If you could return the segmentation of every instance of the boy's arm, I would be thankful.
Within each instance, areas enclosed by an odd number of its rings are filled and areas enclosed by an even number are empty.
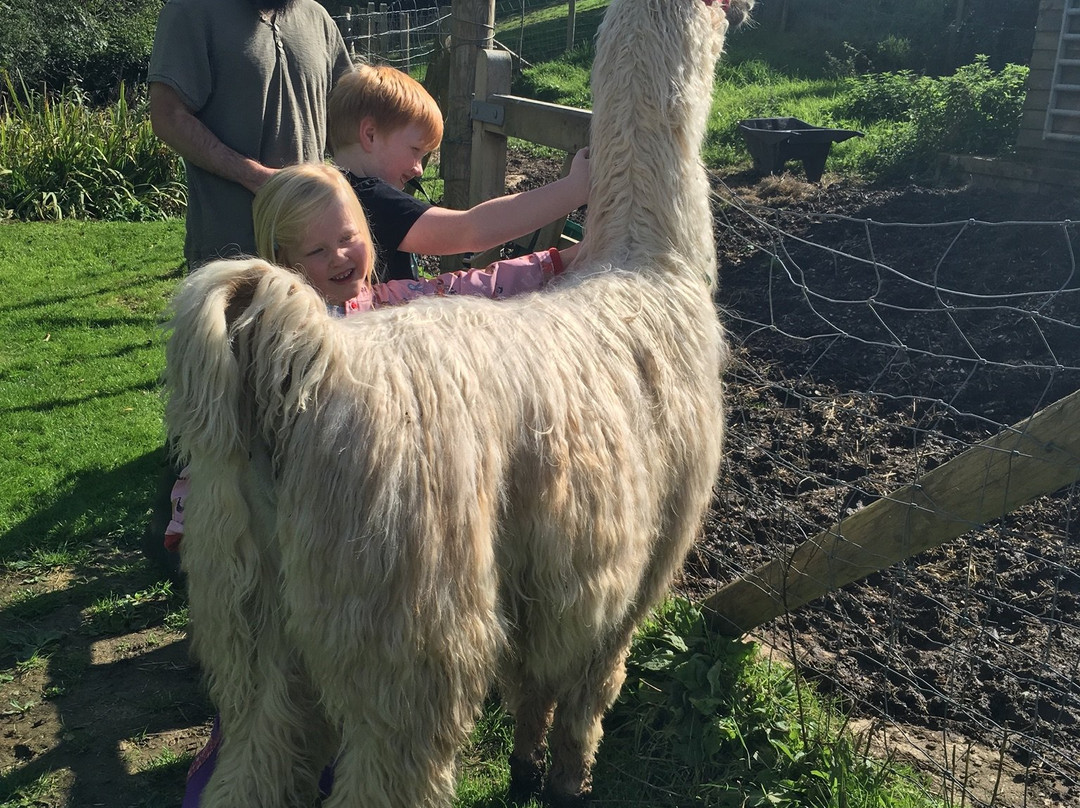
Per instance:
[[[227,146],[191,112],[175,89],[161,82],[151,82],[149,87],[150,115],[152,127],[156,136],[185,159],[198,167],[243,186],[253,193],[276,171],[250,158],[245,157]]]
[[[538,229],[588,202],[589,180],[588,148],[575,153],[568,176],[539,188],[486,201],[466,211],[432,207],[417,220],[402,241],[399,250],[427,255],[445,255],[486,250]]]

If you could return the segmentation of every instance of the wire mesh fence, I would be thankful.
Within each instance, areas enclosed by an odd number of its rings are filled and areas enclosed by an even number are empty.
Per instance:
[[[1038,0],[919,0],[902,4],[883,0],[782,0],[758,4],[755,10],[757,25],[773,32],[804,35],[821,44],[822,56],[841,70],[889,70],[911,67],[945,73],[972,60],[977,53],[991,53],[996,68],[1006,62],[1027,63],[1030,59]],[[394,0],[350,6],[335,17],[351,50],[358,58],[389,63],[422,79],[430,61],[450,31],[451,4],[445,0]],[[515,54],[517,68],[553,59],[566,52],[592,43],[608,0],[494,0],[496,46]]]
[[[828,526],[886,497],[972,447],[1080,388],[1080,278],[1076,267],[1077,225],[1070,221],[901,220],[906,207],[895,197],[854,217],[753,203],[719,184],[717,212],[724,267],[721,292],[738,358],[730,378],[729,450],[719,496],[691,576],[703,596],[768,561],[790,559],[796,547]],[[987,524],[960,524],[960,537],[827,595],[761,628],[757,633],[849,706],[880,745],[940,774],[941,792],[956,804],[1017,805],[1080,804],[1080,486],[1073,484],[1036,499]],[[1006,498],[1011,480],[987,480],[980,496]],[[879,536],[854,536],[872,556]],[[918,208],[924,216],[935,202],[928,197]],[[1060,428],[1075,434],[1075,419]],[[957,519],[942,506],[941,520]],[[1080,457],[1069,456],[1080,474]]]
[[[388,3],[370,3],[350,7],[334,17],[354,58],[393,65],[423,80],[431,60],[444,50],[451,27],[452,12],[450,3],[436,0],[393,0]],[[592,41],[606,5],[602,0],[588,0],[576,4],[572,17],[567,3],[547,0],[495,0],[495,46],[517,56],[515,67],[554,58],[566,51]]]
[[[444,40],[449,35],[451,14],[449,3],[442,7],[428,0],[395,0],[390,3],[370,3],[349,8],[335,19],[353,58],[375,63],[389,64],[422,80],[426,75],[428,65],[444,46]]]

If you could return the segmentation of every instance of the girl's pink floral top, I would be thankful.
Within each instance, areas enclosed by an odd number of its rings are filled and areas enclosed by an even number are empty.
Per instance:
[[[539,289],[551,278],[563,272],[564,267],[558,249],[552,249],[515,258],[497,261],[485,268],[444,273],[435,277],[416,280],[392,280],[370,286],[358,296],[346,302],[337,313],[349,316],[361,312],[398,304],[426,296],[472,295],[500,299]]]

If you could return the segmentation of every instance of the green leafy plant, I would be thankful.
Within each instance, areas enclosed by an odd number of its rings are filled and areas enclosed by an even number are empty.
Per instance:
[[[121,86],[118,101],[104,108],[93,107],[83,90],[70,89],[58,94],[35,89],[9,73],[0,71],[7,92],[0,115],[0,217],[34,220],[89,219],[140,221],[179,215],[187,202],[180,159],[153,134],[147,113],[145,93],[129,93]]]
[[[651,760],[650,770],[630,785],[646,801],[672,792],[680,797],[664,801],[668,805],[757,806],[911,806],[932,804],[914,777],[869,758],[853,741],[840,714],[819,699],[806,684],[798,681],[791,667],[765,659],[753,644],[721,637],[710,631],[700,609],[686,600],[674,600],[636,637],[628,664],[628,679],[609,719],[605,746],[618,746],[617,761],[602,752],[604,766],[633,770],[633,760]]]
[[[1028,67],[1008,64],[997,72],[992,69],[986,56],[978,56],[975,61],[944,77],[918,77],[909,72],[874,74],[851,79],[849,90],[838,98],[833,110],[835,115],[869,123],[878,128],[877,135],[855,149],[858,156],[850,165],[861,175],[887,180],[927,171],[936,165],[936,156],[943,152],[992,156],[1007,153],[1015,141],[1022,115]]]

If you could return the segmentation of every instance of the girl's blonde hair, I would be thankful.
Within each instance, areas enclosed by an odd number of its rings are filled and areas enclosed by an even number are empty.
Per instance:
[[[420,83],[404,72],[387,65],[362,64],[357,64],[354,70],[341,77],[330,94],[327,104],[327,123],[329,144],[332,152],[336,152],[358,141],[360,122],[369,117],[375,121],[380,131],[393,132],[412,124],[418,125],[426,137],[426,149],[431,152],[439,145],[443,134],[443,117],[436,101]]]
[[[255,194],[253,205],[253,215],[256,249],[260,257],[276,264],[286,265],[281,257],[283,253],[294,251],[304,238],[312,222],[324,213],[331,204],[340,200],[354,219],[360,236],[367,243],[367,266],[362,268],[363,280],[370,284],[375,260],[375,248],[365,213],[356,195],[341,171],[326,163],[302,163],[284,168],[274,174]]]

